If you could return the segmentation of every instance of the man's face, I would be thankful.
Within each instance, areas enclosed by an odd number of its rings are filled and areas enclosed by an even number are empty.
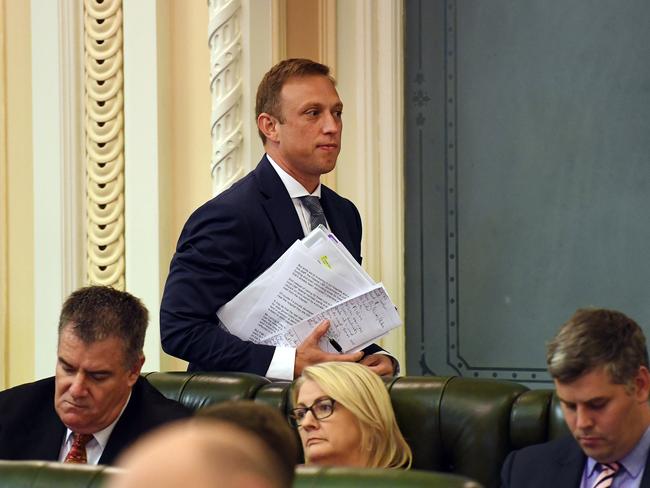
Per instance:
[[[650,376],[646,367],[641,367],[635,379],[628,385],[616,384],[612,382],[609,374],[604,367],[599,367],[587,373],[570,383],[563,383],[555,380],[556,391],[560,400],[566,423],[584,452],[589,456],[602,463],[618,461],[632,450],[650,423],[650,408],[648,402]]]
[[[335,88],[329,78],[317,75],[291,78],[283,85],[280,98],[280,110],[284,123],[276,122],[273,140],[268,142],[274,145],[276,150],[271,154],[274,160],[305,187],[309,191],[313,191],[319,182],[320,175],[325,174],[334,169],[340,149],[342,129],[342,103]]]
[[[125,366],[124,344],[121,339],[114,337],[88,344],[79,339],[72,331],[70,327],[65,327],[60,334],[58,348],[58,356],[55,379],[55,395],[54,402],[56,411],[63,423],[76,433],[95,433],[110,425],[117,417],[123,407],[132,387],[138,378],[143,359],[130,369]]]

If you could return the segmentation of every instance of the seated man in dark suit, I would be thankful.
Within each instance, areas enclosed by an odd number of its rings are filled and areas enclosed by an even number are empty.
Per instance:
[[[112,464],[120,452],[144,433],[168,421],[189,416],[191,412],[179,403],[167,399],[139,375],[144,359],[142,351],[148,319],[148,312],[140,300],[129,294],[107,287],[92,286],[76,290],[65,302],[59,319],[56,373],[53,377],[9,389],[0,393],[0,460],[44,460],[94,464]]]
[[[241,340],[219,326],[216,312],[268,268],[297,240],[302,238],[320,224],[326,225],[360,264],[361,260],[361,218],[354,204],[320,183],[320,176],[334,170],[340,149],[342,128],[342,104],[327,66],[305,59],[289,59],[279,63],[266,74],[258,87],[256,105],[257,126],[266,153],[253,171],[195,211],[185,224],[172,261],[161,304],[160,319],[162,347],[166,352],[189,362],[189,371],[240,371],[282,379],[294,379],[308,365],[328,361],[360,361],[380,375],[395,374],[396,363],[376,345],[369,345],[363,353],[344,354],[328,353],[318,348],[318,340],[327,332],[328,322],[323,322],[296,348],[269,346]]]
[[[502,469],[502,487],[566,487],[587,488],[650,487],[650,472],[647,465],[650,446],[650,373],[648,369],[648,356],[644,334],[638,325],[624,314],[609,310],[578,310],[547,346],[547,367],[554,380],[566,423],[573,435],[510,453]]]

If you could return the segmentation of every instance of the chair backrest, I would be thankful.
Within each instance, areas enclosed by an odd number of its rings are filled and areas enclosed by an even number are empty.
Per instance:
[[[510,451],[559,437],[568,433],[557,400],[552,390],[531,390],[520,384],[512,382],[458,377],[398,377],[386,383],[400,428],[413,450],[414,455],[413,468],[461,475],[477,480],[487,487],[498,487],[501,464]],[[273,406],[286,416],[291,408],[290,394],[292,382],[272,382],[265,378],[243,373],[149,373],[146,378],[164,394],[194,409],[231,399],[253,399]]]
[[[106,486],[110,476],[123,472],[119,469],[105,466],[85,465],[76,465],[38,461],[0,461],[0,487],[5,488],[99,488]]]
[[[258,391],[264,386],[268,386],[271,382],[266,378],[246,373],[206,373],[174,372],[152,372],[143,374],[151,384],[168,398],[175,400],[194,410],[213,404],[229,400],[254,399]]]
[[[511,409],[514,402],[527,388],[516,383],[453,377],[424,377],[418,378],[404,377],[398,379],[389,386],[392,400],[400,428],[414,451],[414,468],[434,470],[459,474],[475,479],[488,486],[498,486],[500,467],[511,448],[509,436]]]
[[[300,488],[315,487],[332,488],[355,486],[361,488],[482,488],[479,484],[461,476],[412,470],[408,471],[332,468],[298,467],[293,487]],[[0,461],[0,487],[8,488],[105,488],[112,477],[124,475],[123,469],[91,465],[68,465],[59,463],[35,461]]]
[[[326,487],[328,488],[341,487],[371,488],[481,488],[480,484],[465,477],[444,473],[435,473],[417,470],[404,471],[400,470],[363,469],[355,468],[309,467],[301,466],[297,470],[294,488]]]

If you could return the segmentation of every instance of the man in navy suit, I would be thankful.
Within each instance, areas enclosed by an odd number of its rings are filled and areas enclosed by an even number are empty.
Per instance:
[[[167,399],[139,375],[144,359],[142,351],[148,318],[147,310],[138,299],[127,293],[107,287],[91,286],[76,291],[66,300],[60,316],[56,371],[55,377],[15,387],[0,393],[0,459],[13,460],[42,460],[97,464],[112,464],[120,453],[141,435],[169,421],[189,416],[191,411],[178,403]]]
[[[396,364],[375,345],[355,354],[329,354],[318,348],[318,340],[327,332],[328,322],[321,323],[306,340],[296,348],[273,347],[240,340],[219,326],[216,312],[272,264],[297,240],[305,236],[311,229],[311,213],[300,197],[319,197],[327,225],[357,260],[361,263],[361,218],[354,205],[320,183],[320,176],[333,170],[340,150],[342,126],[342,104],[327,66],[304,59],[291,59],[280,62],[265,75],[258,88],[256,106],[257,125],[266,153],[255,170],[194,212],[183,228],[171,265],[161,305],[160,325],[163,350],[189,362],[189,371],[242,371],[283,379],[293,379],[308,365],[325,361],[361,361],[381,375],[393,375]]]
[[[543,444],[528,447],[510,454],[502,468],[502,487],[565,487],[588,488],[650,487],[650,471],[648,467],[648,454],[650,447],[650,377],[646,344],[642,330],[633,320],[619,312],[601,309],[578,310],[548,345],[547,356],[548,370],[553,378],[566,422],[572,435]]]

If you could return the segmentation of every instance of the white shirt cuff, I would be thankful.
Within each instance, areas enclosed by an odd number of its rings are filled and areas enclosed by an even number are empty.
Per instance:
[[[400,374],[401,370],[399,362],[395,357],[388,352],[384,350],[380,351],[378,351],[372,354],[380,354],[388,356],[392,361],[394,368],[394,376],[398,376]]]
[[[288,347],[276,347],[273,357],[265,376],[271,378],[292,381],[294,378],[294,372],[296,348]]]

